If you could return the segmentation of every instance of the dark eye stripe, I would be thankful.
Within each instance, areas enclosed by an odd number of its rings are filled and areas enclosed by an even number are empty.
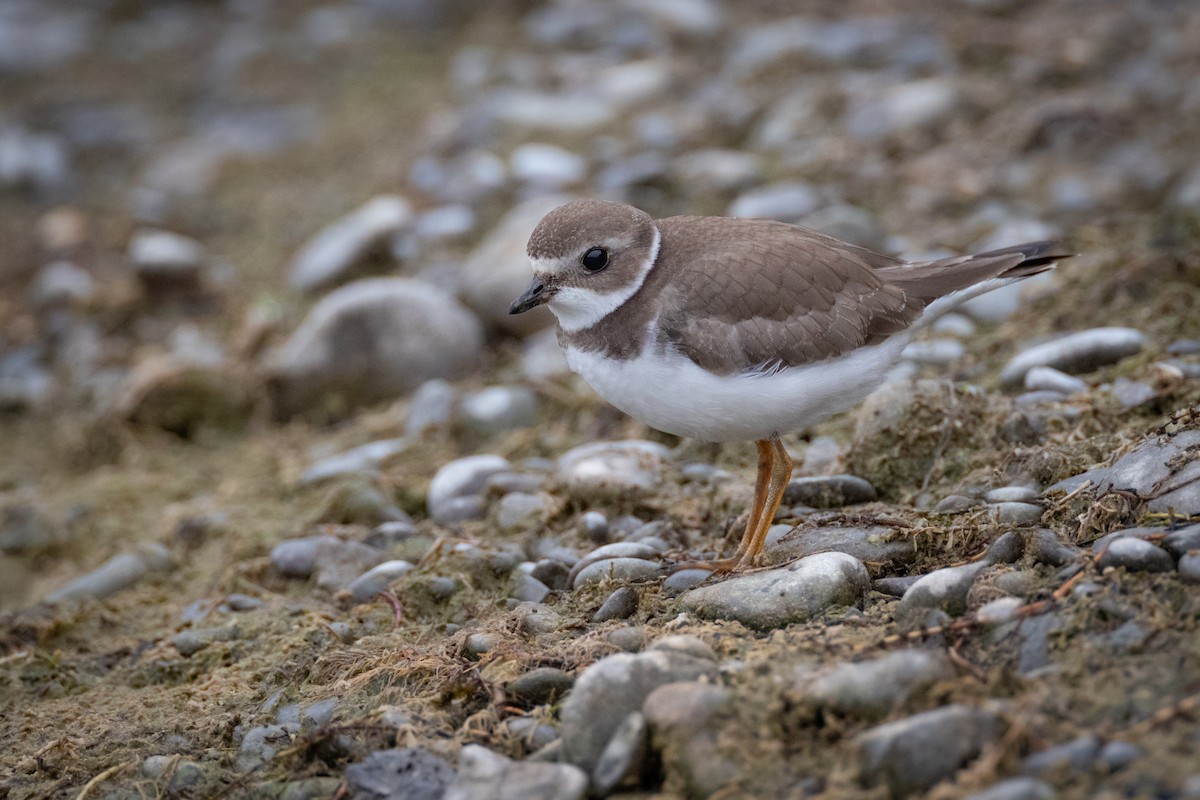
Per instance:
[[[588,271],[595,272],[600,270],[607,266],[609,259],[607,251],[602,248],[596,248],[588,249],[581,258],[581,264]]]

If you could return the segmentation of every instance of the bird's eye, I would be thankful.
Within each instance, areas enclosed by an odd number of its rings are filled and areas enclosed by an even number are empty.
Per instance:
[[[596,272],[606,267],[609,261],[608,252],[601,248],[593,248],[584,253],[581,259],[581,263],[584,268],[591,272]]]

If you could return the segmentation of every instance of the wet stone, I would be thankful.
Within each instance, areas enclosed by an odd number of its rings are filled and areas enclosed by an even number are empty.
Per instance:
[[[1121,567],[1134,572],[1170,572],[1176,567],[1170,554],[1152,543],[1133,537],[1122,537],[1110,542],[1099,559],[1098,564],[1101,568],[1114,567]]]
[[[636,613],[639,600],[637,592],[629,587],[620,587],[612,592],[593,616],[592,621],[598,623],[614,620],[626,619]]]
[[[401,748],[374,752],[358,763],[349,765],[346,769],[346,782],[355,800],[390,800],[399,796],[413,800],[439,800],[454,776],[454,771],[450,764],[437,755],[418,748]]]
[[[980,754],[984,747],[998,739],[1004,728],[1003,720],[988,711],[963,705],[954,704],[875,727],[860,735],[856,741],[861,754],[860,777],[865,785],[885,784],[897,798],[923,791],[948,778]]]
[[[562,705],[563,756],[567,762],[577,765],[590,773],[595,767],[614,733],[629,714],[639,710],[652,691],[665,684],[715,676],[717,667],[715,654],[700,640],[686,636],[667,636],[637,655],[623,653],[606,657],[594,663],[577,680],[574,688]]]
[[[1145,345],[1145,335],[1135,329],[1110,327],[1094,329],[1073,334],[1025,350],[1017,354],[1005,367],[1001,374],[1001,382],[1009,388],[1022,385],[1029,370],[1038,366],[1047,366],[1073,374],[1087,372],[1139,353]]]
[[[548,763],[529,761],[514,761],[478,745],[470,744],[462,748],[457,773],[440,800],[583,800],[587,793],[588,777],[584,771],[570,764]]]
[[[810,619],[823,613],[832,606],[857,604],[864,597],[870,586],[870,579],[864,566],[859,560],[843,553],[822,553],[806,557],[785,567],[747,575],[737,575],[719,583],[694,589],[683,595],[679,601],[684,608],[706,619],[736,620],[750,628],[767,630]]]
[[[953,676],[953,671],[945,658],[940,653],[922,650],[903,650],[864,662],[838,664],[829,670],[801,682],[796,691],[801,703],[844,715],[870,720],[882,719],[901,703],[936,682]]]
[[[512,681],[507,688],[507,694],[525,707],[552,704],[568,694],[575,682],[575,676],[556,668],[544,667],[530,670]]]
[[[791,480],[785,489],[782,502],[787,505],[804,505],[816,508],[835,508],[873,501],[878,497],[875,488],[867,481],[856,476],[845,474],[796,478]]]

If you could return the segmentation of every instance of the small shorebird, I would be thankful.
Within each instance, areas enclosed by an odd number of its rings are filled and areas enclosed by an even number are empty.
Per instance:
[[[794,467],[778,436],[806,427],[857,404],[882,382],[908,342],[934,319],[969,298],[1052,268],[1056,260],[1070,256],[1055,242],[1027,243],[980,254],[909,263],[797,226],[769,220],[689,216],[655,219],[631,205],[584,199],[563,205],[547,214],[536,227],[526,248],[535,274],[526,291],[511,304],[510,313],[518,314],[545,303],[554,314],[569,366],[614,406],[660,431],[712,442],[756,440],[759,470],[749,520],[735,556],[712,564],[721,571],[754,565]]]

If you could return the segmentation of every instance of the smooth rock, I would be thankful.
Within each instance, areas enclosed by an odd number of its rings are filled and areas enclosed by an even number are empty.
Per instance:
[[[88,271],[69,261],[55,261],[40,269],[31,287],[30,295],[34,306],[40,309],[59,307],[85,308],[96,295],[96,282]]]
[[[565,378],[571,374],[565,355],[557,340],[557,332],[553,329],[545,329],[527,336],[522,344],[521,364],[521,376],[528,382],[533,384]]]
[[[611,122],[616,113],[616,108],[593,93],[543,92],[513,90],[493,92],[489,104],[491,112],[499,122],[518,128],[566,134],[578,134],[599,128]]]
[[[824,552],[838,552],[847,554],[863,562],[876,563],[910,563],[916,556],[915,541],[910,538],[895,538],[895,529],[883,526],[871,527],[820,527],[813,529],[804,529],[785,535],[778,543],[772,544],[768,535],[768,548],[764,553],[771,563],[780,563]]]
[[[89,598],[102,599],[134,585],[151,572],[167,572],[173,565],[169,551],[161,545],[153,542],[145,542],[138,546],[137,550],[116,555],[94,570],[73,580],[66,585],[46,595],[45,601],[52,604],[73,602]]]
[[[614,620],[626,619],[636,613],[639,600],[637,592],[629,587],[620,587],[611,593],[593,616],[592,621],[598,623]]]
[[[358,525],[375,526],[390,522],[411,523],[411,518],[397,506],[390,487],[370,479],[359,476],[339,481],[325,495],[320,507],[314,517],[314,522],[342,525]]]
[[[551,589],[540,580],[528,574],[518,574],[508,595],[515,600],[523,602],[542,603],[549,596]]]
[[[1138,760],[1144,755],[1143,749],[1137,745],[1123,740],[1111,740],[1103,745],[1095,760],[1110,772],[1118,771]]]
[[[712,148],[694,151],[678,156],[673,167],[677,177],[682,184],[703,191],[732,191],[751,185],[761,178],[763,166],[761,157],[753,153],[737,150]]]
[[[316,462],[301,474],[300,484],[311,484],[353,473],[374,471],[389,459],[407,449],[409,443],[406,438],[395,438],[374,441],[322,459]]]
[[[1121,567],[1134,572],[1170,572],[1176,567],[1170,553],[1151,543],[1134,537],[1123,537],[1111,541],[1104,550],[1097,563],[1101,568],[1114,567]]]
[[[946,658],[937,652],[921,650],[901,650],[872,660],[855,663],[840,663],[828,670],[802,680],[795,690],[800,702],[811,707],[830,710],[836,713],[868,720],[882,719],[901,703],[940,680],[951,678],[954,673]]]
[[[583,800],[587,793],[588,777],[584,771],[573,765],[530,761],[514,761],[478,745],[468,743],[461,751],[458,772],[440,800]]]
[[[426,505],[430,517],[443,524],[464,519],[461,515],[462,508],[453,502],[465,498],[478,498],[483,492],[490,477],[511,468],[511,464],[501,456],[490,454],[481,454],[457,459],[442,466],[430,483],[426,498]]]
[[[1181,579],[1189,583],[1200,583],[1200,552],[1188,552],[1179,559],[1177,567]]]
[[[960,338],[966,338],[972,336],[976,332],[977,326],[968,316],[954,312],[950,312],[940,317],[930,325],[930,330],[935,333],[948,334]]]
[[[583,500],[621,496],[643,496],[656,490],[661,482],[668,451],[661,445],[639,439],[613,442],[601,442],[578,446],[564,453],[558,460],[556,469],[558,478],[574,499]]]
[[[1067,778],[1086,772],[1099,753],[1101,745],[1099,737],[1094,734],[1087,734],[1069,742],[1030,754],[1024,758],[1021,764],[1021,772],[1026,775],[1036,777],[1045,777],[1055,775]]]
[[[514,679],[507,687],[508,694],[525,708],[555,703],[567,694],[575,684],[575,677],[559,668],[543,667],[531,670]]]
[[[967,603],[967,595],[978,573],[987,566],[983,561],[959,566],[943,568],[924,575],[906,591],[898,607],[898,614],[913,617],[928,608],[936,608],[956,616],[965,612]]]
[[[483,346],[483,332],[478,320],[442,289],[420,281],[403,278],[371,278],[344,285],[319,301],[289,339],[266,358],[268,385],[278,417],[285,418],[332,403],[335,410],[381,401],[412,391],[431,378],[458,378],[474,368]]]
[[[435,429],[447,429],[452,422],[459,392],[447,381],[435,378],[422,383],[412,395],[409,405],[408,414],[405,420],[405,437],[416,437]]]
[[[809,556],[785,567],[747,575],[737,575],[717,584],[692,589],[680,598],[680,605],[704,618],[736,620],[750,628],[767,630],[810,619],[821,614],[831,606],[858,604],[870,588],[870,579],[862,563],[848,554],[831,552]]]
[[[738,217],[774,219],[792,223],[816,209],[819,201],[817,194],[810,184],[802,182],[783,182],[760,187],[743,192],[729,207],[726,212],[727,216]]]
[[[518,146],[513,152],[510,158],[510,165],[513,176],[519,180],[546,189],[557,189],[578,183],[587,176],[587,163],[584,158],[564,148],[551,144],[530,142]]]
[[[1145,345],[1146,337],[1139,331],[1128,328],[1109,327],[1093,329],[1069,335],[1022,351],[1012,358],[1001,373],[1001,384],[1011,388],[1021,385],[1030,369],[1040,366],[1046,366],[1074,374],[1087,372],[1139,353]]]
[[[955,494],[951,494],[943,498],[934,506],[933,511],[940,514],[955,514],[963,512],[973,508],[979,505],[979,501],[973,498],[967,496]]]
[[[570,568],[561,560],[554,558],[541,558],[534,566],[530,572],[531,577],[535,578],[552,590],[562,590],[568,588],[570,584]]]
[[[660,574],[661,566],[658,562],[637,558],[622,557],[605,559],[594,562],[579,570],[572,581],[572,588],[576,590],[588,585],[607,581],[622,582],[632,582],[646,580],[656,577]]]
[[[639,711],[652,691],[668,683],[715,677],[717,666],[715,654],[700,640],[687,636],[667,636],[637,655],[622,653],[605,657],[591,665],[577,680],[574,688],[562,704],[563,758],[591,773],[618,727],[631,712]]]
[[[694,681],[668,683],[652,691],[643,704],[643,712],[652,732],[655,749],[659,752],[669,781],[676,779],[686,788],[688,797],[706,798],[729,786],[743,768],[719,746],[725,715],[734,701],[733,691],[725,687]]]
[[[539,634],[552,633],[558,629],[561,623],[561,615],[549,607],[540,603],[520,602],[514,611],[522,629],[527,633],[535,635]]]
[[[875,580],[872,585],[873,590],[885,595],[899,598],[903,596],[911,586],[917,582],[922,576],[916,575],[911,576],[906,576],[884,577]]]
[[[556,726],[544,723],[534,717],[511,717],[505,721],[505,725],[510,735],[519,740],[526,750],[531,753],[560,742],[560,734]],[[538,759],[545,761],[552,761],[555,759]]]
[[[399,196],[385,195],[374,198],[359,208],[323,229],[298,250],[287,268],[290,286],[301,291],[311,292],[330,286],[348,277],[354,267],[374,251],[384,251],[389,240],[412,222],[412,211],[407,201]]]
[[[392,582],[411,571],[415,566],[411,562],[403,560],[390,560],[377,565],[353,580],[347,588],[356,603],[364,603],[369,601],[378,593],[387,589]]]
[[[1000,718],[985,710],[964,705],[953,704],[875,727],[857,737],[856,743],[861,755],[860,777],[865,785],[886,784],[893,797],[900,798],[929,789],[941,781],[952,777],[957,771],[979,755],[983,748],[1000,738],[1005,726]]]
[[[418,748],[399,748],[373,752],[360,762],[347,766],[345,772],[346,782],[355,800],[440,800],[454,777],[454,769],[442,757]]]
[[[946,366],[966,356],[966,347],[959,341],[952,339],[928,339],[914,342],[905,347],[901,354],[902,358],[916,363],[937,366]]]
[[[1096,494],[1114,490],[1131,492],[1147,499],[1146,509],[1153,512],[1173,512],[1182,515],[1200,515],[1200,458],[1194,458],[1194,451],[1200,447],[1200,430],[1184,430],[1170,438],[1162,439],[1151,437],[1120,458],[1112,467],[1095,469],[1059,482],[1047,490],[1071,491],[1089,479]]]
[[[841,474],[794,478],[790,481],[784,491],[782,503],[786,505],[804,505],[816,508],[835,508],[873,501],[878,498],[875,488],[865,479],[852,475]]]
[[[142,282],[150,289],[169,288],[191,289],[196,287],[206,260],[204,249],[196,240],[169,231],[153,229],[141,229],[134,233],[129,243],[127,255]]]
[[[662,590],[665,596],[677,596],[703,583],[712,576],[712,570],[701,568],[683,569],[672,572],[663,581]]]
[[[984,498],[988,503],[1002,503],[1006,502],[1025,503],[1035,503],[1040,500],[1040,494],[1037,490],[1023,486],[1006,486],[990,490],[985,493]]]
[[[1052,367],[1046,366],[1034,366],[1025,373],[1024,380],[1024,387],[1030,391],[1052,391],[1067,396],[1085,393],[1088,389],[1088,384],[1082,380]]]
[[[546,308],[538,308],[520,315],[507,314],[510,303],[525,290],[533,276],[526,252],[526,245],[530,234],[542,217],[570,198],[556,196],[539,196],[522,203],[512,210],[487,234],[466,259],[458,275],[457,292],[464,302],[489,325],[505,333],[523,337],[549,326],[555,320]]]
[[[537,396],[530,388],[521,386],[494,386],[463,396],[460,407],[460,414],[464,423],[477,434],[488,435],[534,426],[537,422],[538,408]]]
[[[1040,528],[1030,532],[1029,536],[1028,547],[1037,561],[1054,566],[1062,566],[1076,561],[1082,554],[1081,549],[1071,544],[1061,541],[1053,530],[1045,528]]]
[[[853,138],[863,140],[876,140],[914,129],[929,127],[943,122],[951,116],[958,106],[958,91],[953,82],[944,78],[927,78],[891,86],[865,85],[851,92],[844,118],[845,131]]]
[[[1044,510],[1040,505],[1022,502],[1001,502],[990,504],[989,510],[997,524],[1019,526],[1032,526],[1040,523]]]
[[[244,735],[238,751],[236,766],[238,771],[244,773],[259,769],[274,758],[277,752],[291,743],[291,736],[286,729],[278,725],[264,725],[251,728]]]
[[[967,800],[1054,800],[1058,795],[1051,786],[1037,779],[1026,777],[1019,777],[1001,781],[980,792],[969,795]]]
[[[1024,541],[1017,531],[1008,531],[996,539],[988,548],[982,560],[989,564],[1010,564],[1016,562],[1022,555],[1024,551]]]
[[[617,558],[652,559],[658,556],[660,551],[653,545],[640,542],[620,541],[600,546],[576,560],[569,575],[569,580],[574,581],[575,577],[585,568],[597,562]]]
[[[1133,381],[1123,378],[1119,378],[1108,387],[1108,391],[1119,404],[1123,410],[1130,410],[1154,400],[1158,395],[1157,390],[1149,384],[1138,381]]]
[[[1008,623],[1016,619],[1018,610],[1024,606],[1025,602],[1019,597],[1000,597],[985,604],[976,611],[975,618],[980,625],[989,626],[995,626]]]
[[[637,783],[646,755],[648,739],[646,721],[641,712],[633,711],[616,728],[600,756],[592,772],[591,790],[594,795],[606,796],[619,786],[626,783]]]
[[[1200,524],[1193,524],[1168,533],[1162,540],[1162,546],[1173,556],[1178,559],[1195,550],[1200,550]]]

